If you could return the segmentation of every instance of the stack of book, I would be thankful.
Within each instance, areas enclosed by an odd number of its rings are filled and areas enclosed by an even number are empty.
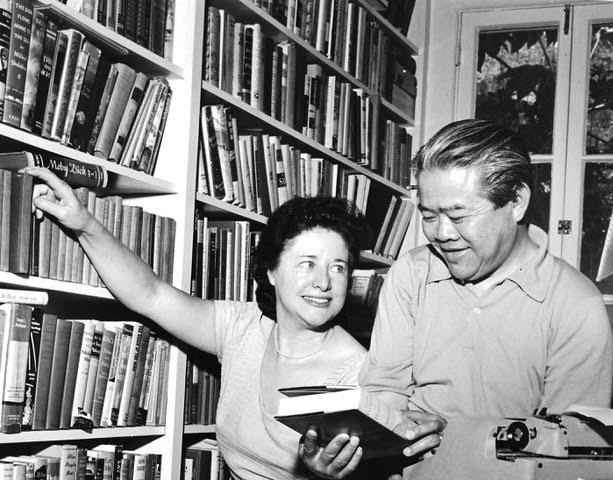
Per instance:
[[[0,11],[0,17],[5,23],[0,23],[0,51],[4,48],[8,56],[8,67],[0,73],[0,119],[4,123],[129,167],[151,174],[154,168],[172,96],[166,78],[150,77],[123,63],[112,63],[105,53],[77,29],[63,29],[41,9],[33,8],[30,0],[13,0],[11,10]]]
[[[366,217],[372,229],[377,235],[372,251],[373,253],[396,260],[399,254],[414,211],[414,205],[409,197],[403,197],[395,195],[391,195],[386,199],[378,202],[370,209]]]
[[[50,446],[51,453],[45,454],[10,456],[0,460],[0,470],[4,478],[35,478],[46,479],[90,478],[94,480],[103,480],[109,478],[119,480],[154,480],[159,477],[162,459],[160,454],[147,454],[124,450],[122,445],[103,445],[93,448],[88,448],[70,444]]]
[[[255,282],[253,278],[253,269],[255,249],[260,238],[262,232],[251,231],[250,223],[246,221],[218,220],[211,220],[197,211],[194,228],[194,250],[192,271],[191,294],[203,298],[221,300],[252,301],[255,297]]]
[[[9,154],[0,154],[0,181],[2,188],[0,198],[0,270],[95,286],[104,286],[97,273],[72,233],[61,227],[57,221],[46,215],[42,221],[36,219],[31,211],[33,188],[32,176],[17,171],[27,165],[46,166],[73,184],[89,184],[93,187],[79,187],[75,189],[76,195],[97,219],[114,235],[153,268],[156,273],[167,281],[172,281],[174,254],[175,220],[144,211],[142,207],[127,205],[119,195],[100,197],[92,188],[104,186],[107,177],[105,169],[73,160],[56,157],[42,157],[23,152],[16,152]]]
[[[92,319],[86,320],[62,319],[38,307],[17,303],[2,303],[0,307],[0,331],[3,335],[0,345],[0,382],[2,397],[0,408],[0,430],[5,433],[33,430],[146,425],[163,425],[165,421],[170,344],[139,322],[104,322]],[[14,351],[15,345],[23,345],[18,350]]]
[[[207,105],[202,109],[198,183],[196,188],[199,192],[267,216],[290,198],[323,195],[338,196],[352,200],[364,213],[368,202],[370,178],[363,174],[352,172],[323,158],[319,158],[283,142],[279,136],[253,130],[240,131],[237,119],[232,114],[230,108],[220,105]]]
[[[216,413],[220,390],[220,374],[218,366],[212,367],[201,362],[188,359],[186,382],[186,398],[184,414],[184,424],[211,425],[215,424]]]

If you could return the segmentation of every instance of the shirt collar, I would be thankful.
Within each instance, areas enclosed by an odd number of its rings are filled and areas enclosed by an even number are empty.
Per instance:
[[[515,283],[528,295],[537,301],[542,302],[545,297],[547,286],[543,279],[547,270],[547,265],[551,264],[551,259],[547,255],[548,236],[545,231],[534,225],[530,225],[528,229],[528,236],[538,247],[537,253],[528,259],[526,263],[510,274],[508,278]],[[430,252],[430,264],[427,279],[427,283],[431,283],[451,279],[452,277],[447,266],[440,255],[432,245],[428,245]]]

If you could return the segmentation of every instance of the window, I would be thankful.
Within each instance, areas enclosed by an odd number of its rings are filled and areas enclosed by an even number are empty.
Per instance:
[[[460,22],[462,59],[459,67],[455,111],[455,118],[485,118],[501,121],[517,130],[523,138],[532,155],[536,174],[532,188],[534,200],[530,214],[533,222],[550,233],[550,250],[576,266],[596,283],[609,303],[613,303],[613,226],[609,227],[613,209],[613,5],[609,4],[552,7],[462,12]],[[572,226],[569,233],[563,233],[559,226],[560,220],[569,220]],[[611,255],[606,254],[605,243],[610,244]]]

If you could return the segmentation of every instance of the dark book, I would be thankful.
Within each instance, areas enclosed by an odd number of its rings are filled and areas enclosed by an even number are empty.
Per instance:
[[[57,37],[57,24],[48,18],[46,24],[44,42],[41,60],[41,64],[33,116],[32,132],[39,135],[42,133],[43,122],[50,85]]]
[[[78,55],[75,73],[68,103],[66,110],[66,115],[63,127],[60,141],[64,144],[70,144],[73,130],[76,123],[78,128],[83,128],[85,120],[85,109],[87,105],[91,100],[91,91],[95,78],[101,53],[100,49],[96,47],[89,41],[85,40]]]
[[[102,410],[104,403],[104,399],[111,361],[116,335],[115,329],[105,327],[103,332],[100,349],[100,354],[93,399],[91,413],[92,420],[95,427],[99,427],[102,415]]]
[[[29,0],[13,0],[12,4],[11,29],[5,92],[2,122],[20,128],[23,105],[23,100],[27,69],[27,63],[32,25],[33,6]]]
[[[30,166],[45,167],[74,187],[79,187],[102,188],[106,187],[108,180],[108,174],[105,168],[101,165],[91,164],[68,158],[48,155],[36,154],[26,151],[14,152],[0,153],[0,168],[14,170],[18,170]]]
[[[166,82],[163,89],[163,93],[154,115],[147,135],[145,138],[139,163],[136,169],[152,175],[155,168],[167,120],[172,98],[172,92]]]
[[[64,383],[72,326],[72,322],[64,319],[57,319],[51,364],[51,369],[47,399],[46,420],[45,418],[44,429],[59,429],[62,399],[62,395],[64,390]]]
[[[151,0],[150,4],[151,8],[149,27],[149,35],[148,37],[149,49],[156,54],[162,56],[164,55],[164,39],[166,16],[166,0]]]
[[[62,70],[59,83],[56,103],[51,126],[50,138],[54,140],[62,141],[71,95],[75,86],[74,82],[76,74],[81,84],[84,72],[83,59],[79,68],[79,60],[81,49],[84,39],[84,35],[79,31],[72,29],[64,30],[67,36],[67,44],[66,53],[61,69]]]
[[[213,197],[220,199],[225,198],[225,192],[222,172],[222,168],[215,132],[212,110],[212,106],[208,105],[201,108],[201,130],[204,142],[205,160],[207,171],[207,177],[210,183],[209,190]]]
[[[262,133],[256,133],[253,137],[254,161],[254,170],[255,176],[257,213],[267,216],[271,213],[271,208],[269,188],[266,173],[266,169],[263,138]]]
[[[137,20],[138,0],[124,0],[123,4],[124,8],[124,31],[123,35],[127,38],[132,41],[136,41],[136,24]]]
[[[34,114],[39,80],[42,69],[42,61],[47,19],[45,14],[40,10],[35,10],[33,16],[27,64],[26,79],[24,89],[23,103],[21,121],[21,128],[31,132],[34,124]]]
[[[64,31],[57,31],[54,54],[52,64],[52,68],[50,76],[50,82],[48,90],[47,99],[45,103],[45,109],[42,120],[41,135],[46,138],[50,137],[52,125],[57,103],[63,64],[64,64],[67,50],[68,41],[68,37]]]
[[[401,454],[403,449],[411,443],[404,435],[406,431],[402,411],[390,409],[384,402],[376,400],[374,395],[363,392],[358,386],[339,385],[335,386],[311,386],[282,389],[278,390],[286,396],[280,399],[276,419],[302,435],[310,428],[316,428],[320,445],[325,446],[337,435],[343,433],[359,437],[364,453],[364,458],[371,458]]]
[[[110,65],[108,74],[106,77],[104,87],[100,96],[99,101],[95,104],[96,112],[89,136],[87,139],[87,145],[86,149],[88,153],[93,154],[100,131],[108,108],[111,96],[119,73],[118,64]]]
[[[8,271],[9,269],[10,226],[11,206],[11,196],[12,172],[8,170],[0,170],[0,177],[2,189],[0,196],[0,271]]]
[[[149,327],[143,325],[140,335],[140,339],[137,343],[136,348],[137,352],[131,367],[134,373],[131,387],[129,391],[124,389],[124,393],[128,393],[128,408],[125,414],[125,420],[124,424],[128,426],[136,426],[136,414],[138,409],[141,391],[143,385],[145,365],[151,332]]]
[[[48,394],[50,386],[51,370],[52,360],[57,318],[54,314],[44,313],[42,317],[42,323],[40,339],[39,352],[37,358],[36,384],[34,393],[34,397],[32,419],[32,429],[37,430],[45,429]]]
[[[10,226],[9,259],[9,272],[29,274],[30,259],[32,216],[31,206],[33,190],[33,179],[30,175],[19,172],[12,172],[10,205],[11,203]]]
[[[149,42],[151,15],[154,2],[150,0],[138,0],[137,4],[136,19],[136,43],[146,48],[150,49]]]
[[[96,70],[94,76],[93,83],[91,83],[91,75],[94,69],[94,65],[90,60],[84,81],[81,96],[77,105],[77,112],[71,133],[70,144],[81,150],[86,150],[94,125],[99,106],[101,103],[103,94],[109,75],[111,64],[104,55],[100,55],[97,62]]]
[[[27,367],[25,380],[24,403],[21,421],[21,430],[31,430],[33,425],[33,416],[36,386],[39,367],[40,348],[41,342],[43,317],[44,313],[41,308],[34,308],[32,313],[29,336]]]
[[[62,429],[70,428],[71,424],[71,417],[73,401],[77,379],[78,369],[82,346],[84,342],[85,325],[81,322],[72,320],[71,327],[63,386],[59,422],[58,427]]]
[[[27,305],[12,303],[0,304],[0,316],[4,316],[4,337],[2,341],[3,346],[0,361],[0,372],[2,399],[0,407],[0,430],[4,433],[20,433],[24,407],[26,375],[28,356],[27,348],[21,348],[21,345],[28,344],[33,307]]]
[[[10,7],[10,2],[7,0],[2,1],[4,2],[0,2],[0,118],[2,118],[6,85],[6,79],[9,53],[11,32],[11,24],[12,10]]]

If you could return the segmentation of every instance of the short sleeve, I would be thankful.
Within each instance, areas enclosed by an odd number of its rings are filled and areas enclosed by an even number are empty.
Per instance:
[[[220,301],[214,301],[217,356],[221,364],[223,358],[243,336],[246,330],[251,323],[260,319],[262,314],[256,302]]]

